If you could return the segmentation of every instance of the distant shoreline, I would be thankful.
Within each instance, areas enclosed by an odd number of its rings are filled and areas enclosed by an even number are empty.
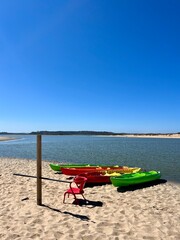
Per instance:
[[[123,135],[116,135],[112,137],[121,137],[136,138],[180,138],[180,134],[127,134]]]
[[[111,134],[113,135],[109,134],[105,135],[107,134],[100,135],[102,134],[88,134],[90,135],[89,136],[106,137],[116,137],[125,138],[123,137],[132,138],[163,138],[176,139],[180,139],[180,134],[178,133],[174,133],[170,134]],[[8,141],[16,139],[16,138],[5,136],[0,136],[0,141]],[[47,134],[49,136],[58,136],[58,135],[53,134],[52,135],[51,134]],[[80,136],[79,134],[77,135],[71,134],[75,136]],[[70,136],[70,134],[67,134],[67,136]],[[59,135],[60,136],[66,136],[64,135]],[[47,135],[45,134],[43,134],[41,135]],[[84,134],[87,136],[88,136],[88,135]],[[29,135],[28,133],[27,135]],[[82,135],[84,135],[83,133]]]
[[[43,135],[68,136],[68,135],[73,136],[82,136],[80,135],[87,136],[102,136],[127,137],[148,137],[153,138],[151,137],[170,138],[180,138],[180,132],[176,132],[172,133],[173,132],[159,133],[161,132],[153,133],[154,132],[139,133],[133,132],[135,133],[122,132],[118,132],[100,131],[93,131],[87,130],[89,131],[39,131],[27,133],[17,132],[19,133],[11,132],[0,132],[0,138],[3,137],[12,137],[12,135]]]

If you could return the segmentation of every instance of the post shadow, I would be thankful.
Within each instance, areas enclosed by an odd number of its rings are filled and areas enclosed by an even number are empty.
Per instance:
[[[70,215],[83,221],[89,221],[90,219],[90,218],[84,215],[76,214],[66,211],[62,211],[58,209],[50,207],[50,206],[43,204],[40,206],[45,207],[53,211],[63,214]]]

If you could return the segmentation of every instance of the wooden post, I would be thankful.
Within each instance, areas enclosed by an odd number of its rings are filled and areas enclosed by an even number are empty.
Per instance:
[[[42,154],[41,139],[41,135],[37,135],[37,205],[42,205],[42,187],[41,174]]]

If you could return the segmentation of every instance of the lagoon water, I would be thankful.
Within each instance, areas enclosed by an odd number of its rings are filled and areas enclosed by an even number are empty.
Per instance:
[[[87,136],[42,136],[42,156],[43,160],[55,162],[81,163],[98,164],[107,164],[132,166],[136,166],[148,170],[160,170],[162,174],[162,178],[173,181],[180,182],[180,139],[143,138],[111,137]],[[17,138],[16,140],[0,142],[0,157],[31,159],[36,159],[36,136],[27,135],[23,136],[11,136]]]

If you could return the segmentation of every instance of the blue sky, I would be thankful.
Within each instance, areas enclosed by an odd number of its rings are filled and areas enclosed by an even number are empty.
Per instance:
[[[21,0],[2,0],[0,12],[0,131],[17,132],[28,132],[42,130],[90,130],[122,132],[163,132],[180,132],[180,99],[179,95],[180,85],[180,1],[176,0],[133,0],[114,0],[110,1],[104,0],[56,0],[52,1],[42,0],[25,1]]]

